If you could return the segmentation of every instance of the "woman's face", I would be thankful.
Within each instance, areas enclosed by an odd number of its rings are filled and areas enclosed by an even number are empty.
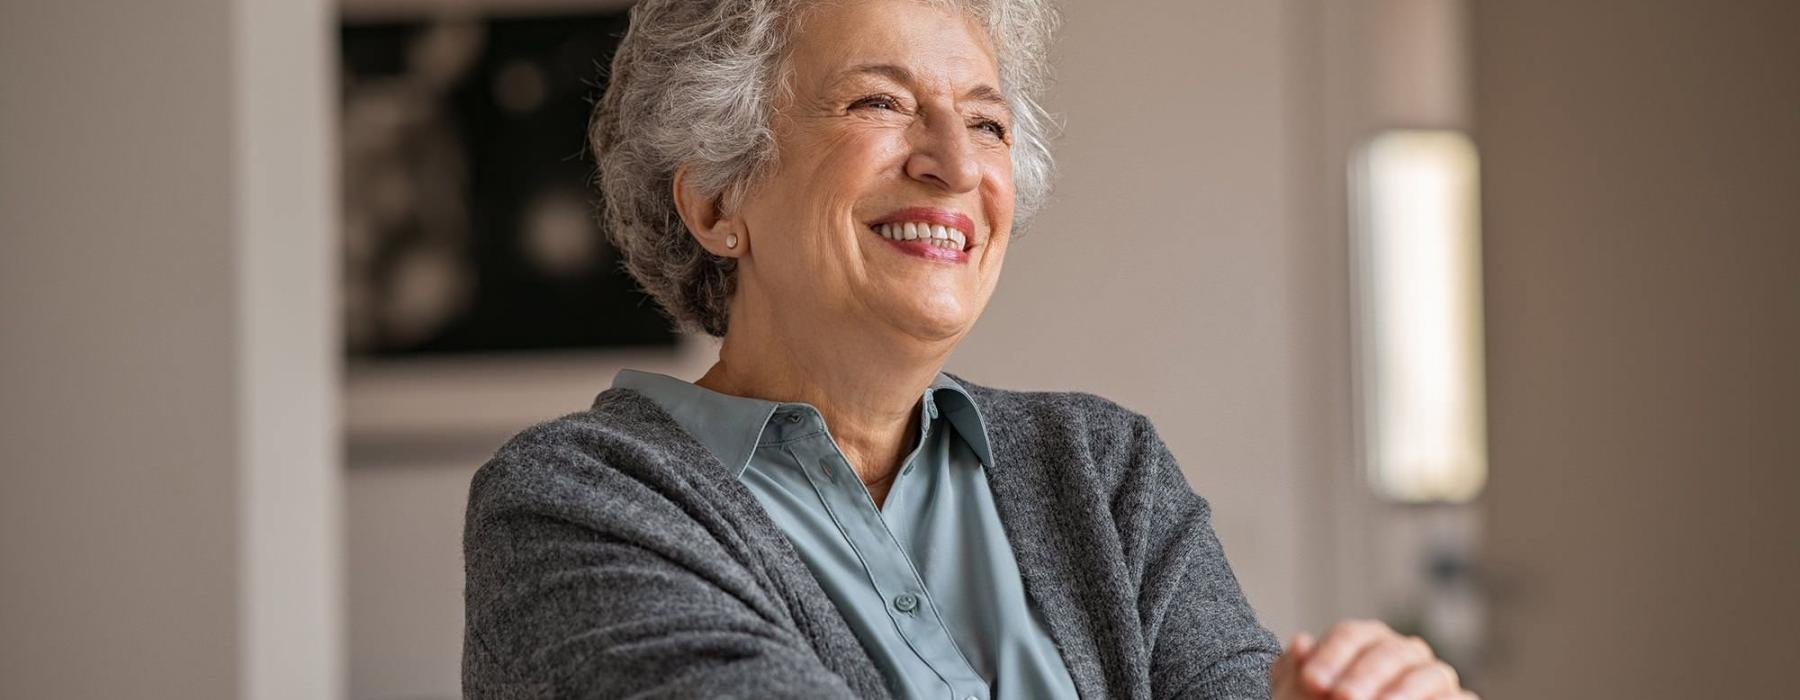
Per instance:
[[[827,2],[813,10],[791,48],[792,95],[778,105],[773,125],[778,153],[777,168],[754,187],[734,214],[750,243],[740,262],[739,296],[751,291],[801,329],[857,324],[926,341],[960,338],[974,325],[998,281],[1012,223],[1014,196],[1010,151],[1012,118],[1000,94],[994,57],[984,32],[965,15],[911,0]],[[905,237],[908,223],[917,237],[937,226],[960,243],[946,247],[919,240],[895,241],[882,234]]]

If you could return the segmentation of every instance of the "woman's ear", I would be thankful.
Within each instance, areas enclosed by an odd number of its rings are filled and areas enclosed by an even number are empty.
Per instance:
[[[674,197],[678,214],[689,231],[704,248],[715,255],[726,257],[737,257],[747,248],[747,236],[736,218],[721,216],[719,199],[705,196],[693,187],[687,176],[688,166],[684,164],[678,167],[674,174],[672,184]]]

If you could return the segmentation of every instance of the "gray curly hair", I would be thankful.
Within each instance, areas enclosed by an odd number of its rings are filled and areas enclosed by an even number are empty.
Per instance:
[[[645,0],[632,7],[629,28],[613,58],[607,89],[595,108],[589,135],[604,205],[602,223],[609,240],[621,253],[627,270],[679,328],[724,337],[728,324],[728,302],[736,287],[736,258],[712,255],[688,233],[677,211],[672,188],[674,170],[686,163],[688,181],[728,212],[738,208],[749,186],[772,169],[776,153],[770,122],[773,103],[791,89],[785,49],[804,8],[820,0]],[[1014,237],[1047,198],[1054,167],[1048,143],[1054,122],[1038,101],[1048,81],[1048,47],[1060,21],[1049,0],[920,0],[962,11],[983,23],[996,50],[1000,87],[1013,113]]]

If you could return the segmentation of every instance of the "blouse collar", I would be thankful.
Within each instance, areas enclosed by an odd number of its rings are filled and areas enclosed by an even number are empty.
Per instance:
[[[804,402],[779,402],[724,394],[666,374],[626,368],[616,374],[612,386],[638,391],[655,402],[722,462],[734,477],[742,476],[771,422],[781,414],[818,414],[816,408]],[[940,371],[921,396],[925,419],[943,416],[989,469],[993,467],[990,443],[980,411],[967,389],[944,371]]]

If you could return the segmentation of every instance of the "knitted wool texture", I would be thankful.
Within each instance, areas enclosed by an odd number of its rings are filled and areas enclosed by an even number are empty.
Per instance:
[[[466,627],[462,673],[466,698],[623,697],[887,698],[888,685],[849,627],[752,492],[652,400],[631,389],[608,388],[590,409],[538,424],[514,436],[478,471],[471,483],[464,530]],[[988,471],[990,487],[1025,584],[1083,698],[1268,698],[1268,670],[1281,648],[1249,607],[1210,525],[1209,504],[1194,492],[1148,418],[1114,402],[1085,392],[1028,392],[987,387],[950,374],[970,392],[987,425],[995,463]]]

